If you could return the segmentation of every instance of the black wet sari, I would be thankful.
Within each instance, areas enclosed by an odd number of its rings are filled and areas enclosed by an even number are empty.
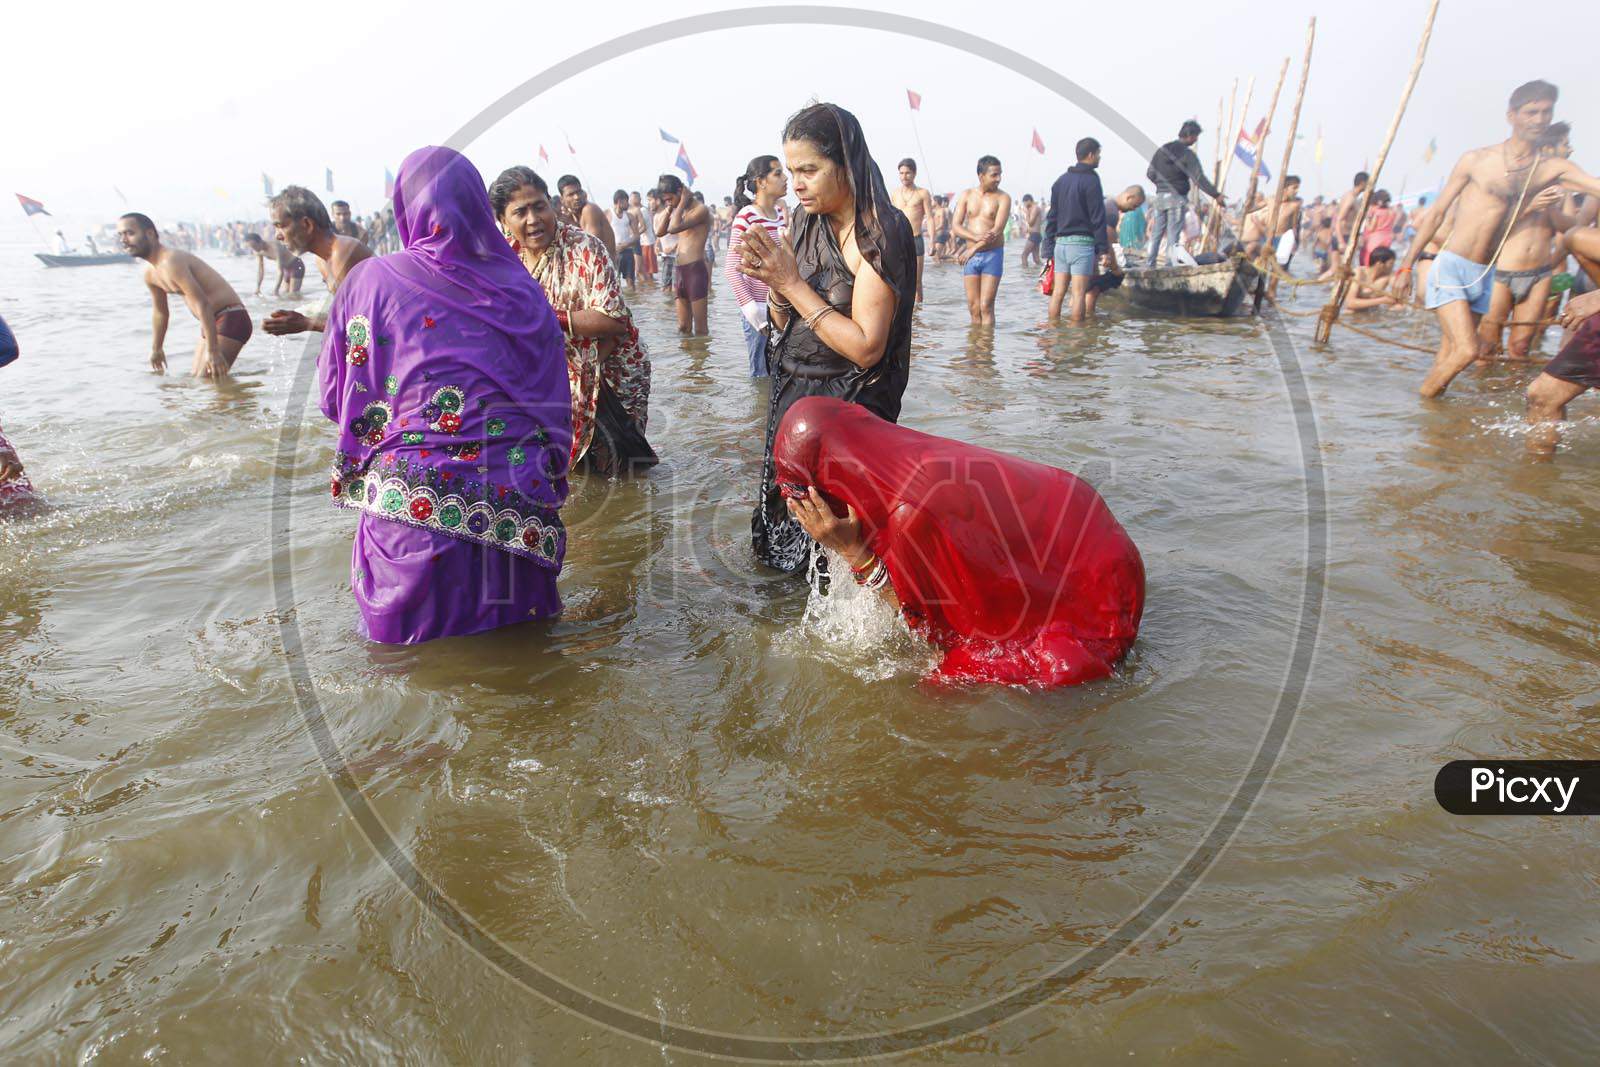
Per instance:
[[[753,549],[762,564],[796,574],[806,566],[811,540],[789,515],[774,481],[773,442],[780,420],[791,405],[805,396],[830,396],[861,405],[888,421],[896,423],[908,378],[916,260],[913,235],[906,217],[893,205],[879,169],[868,152],[859,122],[849,111],[826,104],[838,122],[848,175],[856,206],[855,240],[863,259],[879,273],[895,294],[895,309],[883,357],[876,365],[863,370],[831,349],[794,313],[773,341],[771,354],[772,382],[761,484],[752,523]],[[791,228],[800,275],[829,306],[848,317],[852,313],[854,278],[826,218],[797,209]]]

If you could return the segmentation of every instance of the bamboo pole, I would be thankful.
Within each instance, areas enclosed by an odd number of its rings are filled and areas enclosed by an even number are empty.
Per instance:
[[[1329,301],[1319,316],[1314,336],[1317,343],[1328,343],[1332,327],[1350,289],[1352,265],[1359,250],[1355,237],[1359,234],[1380,174],[1396,135],[1422,67],[1439,6],[1439,0],[1432,0],[1410,72],[1378,157],[1362,197],[1345,256]]]
[[[1215,140],[1214,169],[1212,181],[1214,185],[1220,178],[1222,161],[1222,141],[1223,131],[1226,125],[1224,118],[1224,98],[1219,95],[1218,118]]]
[[[1202,243],[1202,251],[1212,250],[1220,232],[1221,209],[1220,205],[1213,210],[1212,217],[1208,220],[1207,227]],[[1220,194],[1225,192],[1226,182],[1231,173],[1235,153],[1229,150],[1225,156],[1221,179],[1215,184]],[[1247,91],[1244,106],[1239,115],[1246,116],[1252,99],[1255,78],[1252,74],[1247,84]],[[1234,114],[1230,111],[1229,137],[1236,137],[1234,126]]]
[[[1268,241],[1263,247],[1263,257],[1274,255],[1273,241],[1276,237],[1280,211],[1284,195],[1284,188],[1290,164],[1307,83],[1315,36],[1316,20],[1314,16],[1309,21],[1302,70],[1281,161],[1278,182],[1269,216]]]
[[[1245,197],[1241,205],[1239,237],[1242,243],[1245,221],[1251,211],[1258,188],[1259,177],[1264,157],[1265,144],[1270,133],[1277,105],[1291,60],[1286,56],[1281,64],[1280,71],[1261,136],[1256,144],[1250,176]]]

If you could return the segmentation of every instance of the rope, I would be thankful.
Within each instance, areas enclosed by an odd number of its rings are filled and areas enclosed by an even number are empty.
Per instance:
[[[1340,318],[1335,320],[1336,324],[1371,339],[1396,347],[1430,355],[1436,355],[1436,349],[1414,345],[1390,339]]]

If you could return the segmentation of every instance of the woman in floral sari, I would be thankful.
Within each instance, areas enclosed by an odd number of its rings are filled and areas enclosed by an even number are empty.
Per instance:
[[[558,218],[544,179],[527,167],[517,166],[504,171],[489,189],[491,204],[507,240],[548,296],[565,336],[572,407],[572,466],[586,459],[591,468],[609,477],[656,464],[657,459],[644,436],[647,421],[650,378],[649,357],[622,296],[618,273],[600,240]]]

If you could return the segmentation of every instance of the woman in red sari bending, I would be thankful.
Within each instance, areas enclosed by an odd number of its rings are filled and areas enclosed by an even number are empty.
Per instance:
[[[811,538],[845,558],[857,582],[878,590],[903,613],[909,625],[945,651],[934,676],[937,680],[1051,686],[1076,684],[1109,675],[1135,641],[1144,602],[1144,570],[1138,550],[1094,488],[1066,471],[901,427],[837,399],[816,397],[798,400],[784,416],[774,449],[777,484],[792,515]]]

